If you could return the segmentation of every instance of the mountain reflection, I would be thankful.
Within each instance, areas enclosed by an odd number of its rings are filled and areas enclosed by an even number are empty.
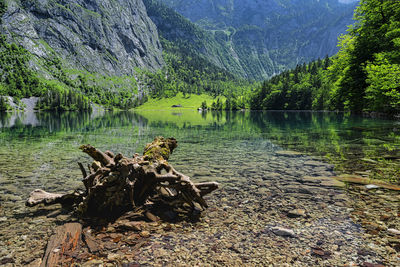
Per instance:
[[[147,120],[143,117],[133,112],[105,112],[101,113],[81,112],[39,112],[35,113],[0,113],[0,132],[6,132],[11,134],[17,130],[19,134],[34,135],[37,133],[38,135],[45,134],[50,134],[60,132],[73,132],[77,131],[82,132],[89,132],[97,129],[104,128],[127,126],[133,124],[139,124],[143,125],[147,124]]]
[[[208,140],[219,140],[223,142],[230,140],[252,140],[256,142],[267,140],[286,149],[296,150],[318,156],[322,156],[348,170],[355,168],[359,171],[370,170],[373,166],[363,163],[363,159],[379,159],[383,158],[400,159],[400,124],[395,121],[364,118],[343,113],[325,112],[238,111],[234,112],[217,111],[199,112],[194,110],[166,111],[156,111],[143,110],[135,112],[126,111],[97,113],[81,112],[67,112],[51,113],[41,112],[28,114],[20,113],[6,113],[0,114],[0,140],[3,144],[12,143],[17,140],[28,138],[30,143],[39,142],[47,137],[58,140],[80,136],[76,142],[81,143],[95,142],[100,146],[108,147],[113,143],[116,150],[123,151],[128,148],[127,143],[139,147],[158,135],[177,137],[181,142],[188,144],[192,142],[202,143]]]

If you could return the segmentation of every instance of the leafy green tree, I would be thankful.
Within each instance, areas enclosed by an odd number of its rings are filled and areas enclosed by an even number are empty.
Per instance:
[[[379,98],[375,104],[372,96],[378,97],[385,94],[376,94],[377,87],[376,78],[379,72],[376,67],[383,64],[382,58],[387,58],[387,64],[400,64],[399,47],[397,46],[400,35],[399,27],[400,25],[400,1],[368,0],[361,0],[355,14],[356,23],[351,27],[347,36],[342,39],[342,49],[339,53],[338,57],[334,62],[332,69],[339,70],[335,83],[336,89],[333,95],[337,98],[336,103],[343,102],[344,108],[357,112],[367,109],[382,110],[387,110],[387,107],[382,106],[383,101]],[[370,85],[369,82],[374,82],[373,88],[367,89]],[[395,96],[396,94],[385,95],[388,97]],[[379,53],[383,57],[377,57]],[[369,100],[365,102],[365,97]],[[375,67],[370,66],[372,63]]]
[[[203,110],[207,110],[208,108],[206,101],[203,101],[201,105],[201,109]]]
[[[388,59],[383,58],[382,54],[376,57],[380,58],[373,63],[366,66],[367,75],[368,79],[367,80],[368,86],[366,90],[366,98],[369,104],[368,108],[371,110],[377,110],[388,113],[395,113],[400,111],[400,64],[391,64]]]
[[[238,104],[234,96],[231,100],[231,109],[234,110],[238,110]]]

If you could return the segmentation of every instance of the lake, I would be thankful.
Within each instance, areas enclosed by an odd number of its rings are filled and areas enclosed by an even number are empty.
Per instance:
[[[184,222],[168,225],[168,231],[163,223],[152,228],[148,242],[137,251],[109,249],[116,257],[105,257],[104,263],[124,263],[132,262],[143,265],[166,265],[170,263],[194,265],[258,265],[275,264],[292,266],[379,263],[393,266],[400,262],[398,254],[400,247],[399,236],[387,229],[400,230],[399,192],[382,188],[367,190],[364,185],[339,184],[329,177],[344,173],[399,183],[400,165],[400,125],[398,121],[366,118],[331,112],[274,112],[248,111],[226,112],[201,112],[188,110],[148,111],[135,112],[77,113],[34,113],[0,114],[0,263],[22,265],[34,263],[42,256],[48,238],[56,225],[75,219],[50,207],[27,208],[23,205],[32,190],[39,188],[52,192],[66,192],[82,187],[81,174],[77,162],[90,163],[90,159],[77,148],[82,144],[90,144],[103,151],[108,150],[130,156],[136,152],[141,153],[146,143],[151,142],[155,136],[176,137],[178,145],[169,162],[179,171],[188,175],[196,182],[217,181],[222,187],[206,198],[210,206],[198,223]],[[280,229],[288,230],[293,237],[282,236]]]

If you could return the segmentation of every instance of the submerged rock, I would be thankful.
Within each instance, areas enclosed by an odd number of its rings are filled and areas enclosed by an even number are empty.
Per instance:
[[[370,185],[366,185],[365,188],[369,190],[370,189],[377,189],[381,187],[373,184],[368,184]]]
[[[387,232],[393,235],[400,235],[400,231],[396,229],[390,228],[386,230],[388,231]]]
[[[377,161],[367,158],[362,158],[361,160],[368,163],[374,164],[379,163]]]
[[[281,227],[274,227],[270,229],[272,230],[271,231],[275,234],[281,236],[294,237],[296,236],[293,230]]]
[[[288,217],[294,218],[298,217],[302,217],[306,216],[306,211],[303,209],[295,209],[288,212]]]
[[[150,232],[148,231],[142,231],[141,233],[140,231],[140,236],[143,237],[149,237],[150,236]]]
[[[327,166],[329,165],[323,162],[316,161],[310,160],[307,161],[306,162],[305,160],[304,165],[309,166],[316,167],[323,166]]]

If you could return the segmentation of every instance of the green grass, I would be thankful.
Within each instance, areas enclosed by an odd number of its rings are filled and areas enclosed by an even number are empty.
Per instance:
[[[169,110],[192,109],[196,109],[200,107],[202,102],[205,101],[210,108],[212,102],[217,101],[217,98],[213,98],[212,96],[205,94],[198,95],[194,94],[188,95],[187,94],[185,98],[182,93],[178,93],[175,97],[170,98],[154,99],[150,99],[145,103],[134,110]],[[183,107],[176,108],[172,108],[173,105],[180,105]],[[220,97],[222,102],[225,103],[225,97]]]

